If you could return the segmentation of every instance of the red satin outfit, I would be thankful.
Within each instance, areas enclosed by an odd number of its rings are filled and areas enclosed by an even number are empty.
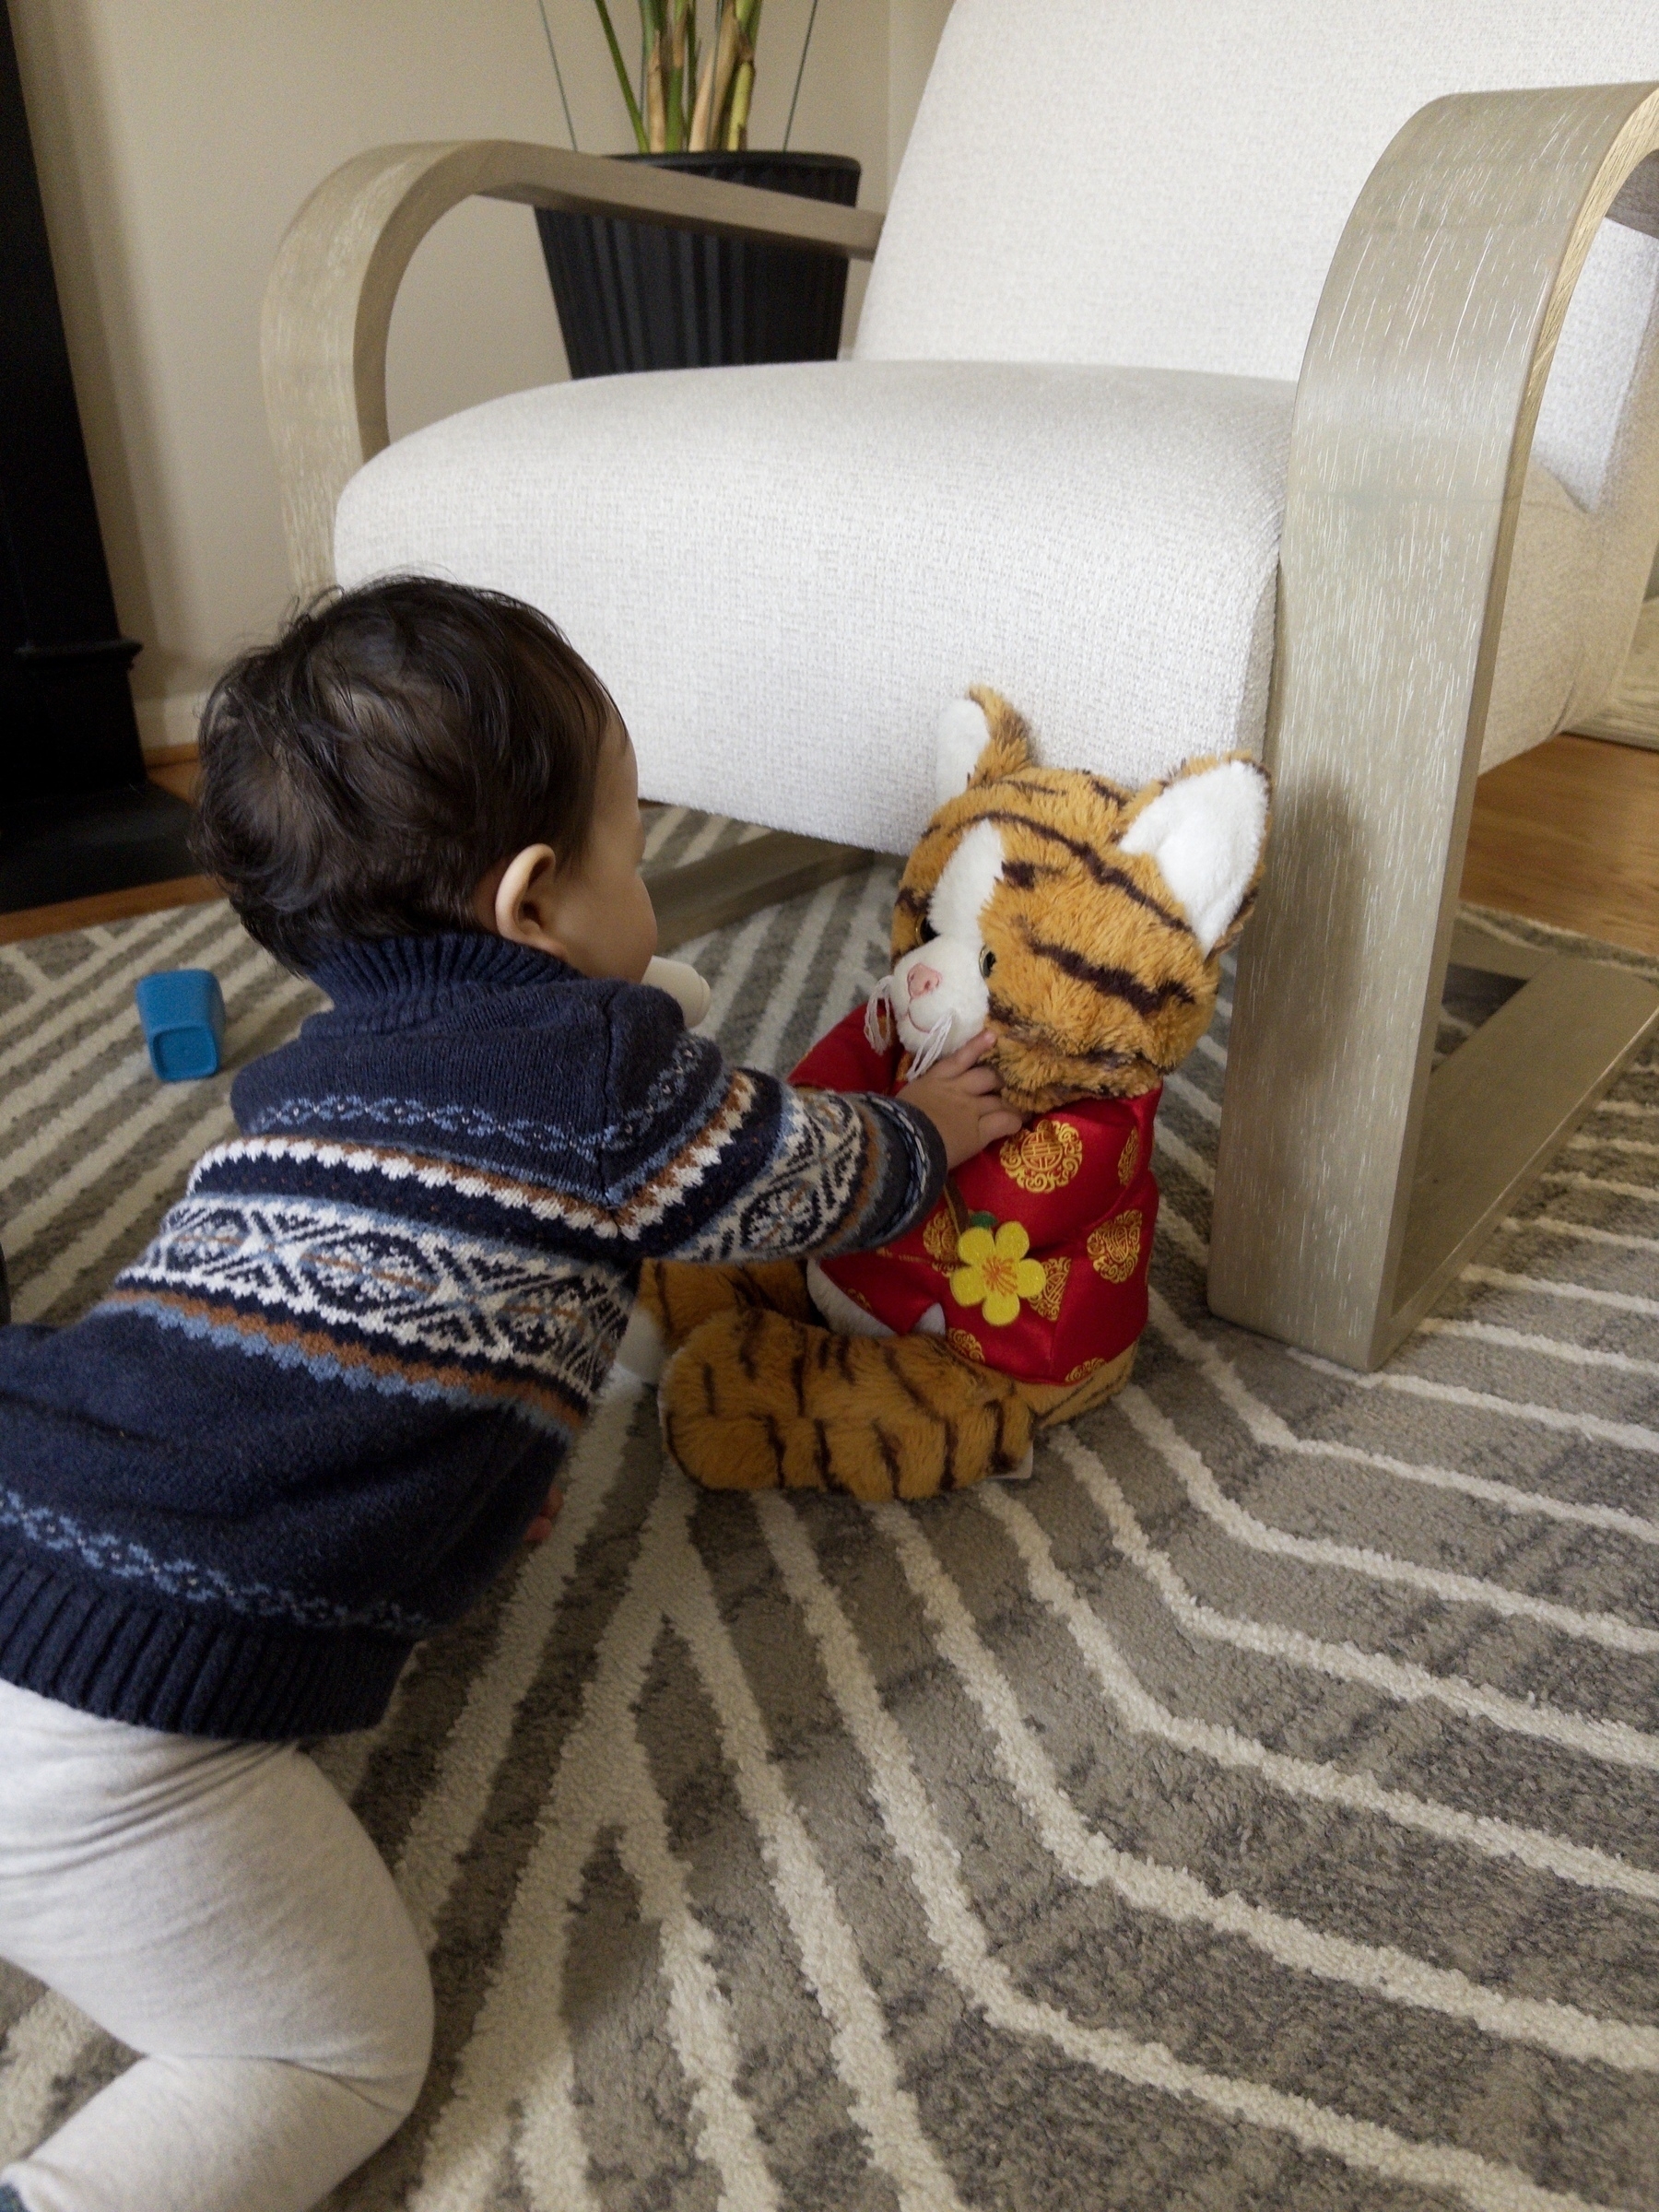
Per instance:
[[[842,1291],[898,1334],[908,1334],[930,1306],[942,1306],[947,1343],[960,1355],[1030,1382],[1076,1384],[1136,1341],[1147,1318],[1147,1275],[1159,1201],[1149,1159],[1160,1086],[1133,1099],[1087,1099],[1038,1117],[1018,1136],[990,1146],[957,1171],[935,1212],[902,1238],[876,1251],[822,1261],[823,1273]],[[821,1039],[793,1071],[792,1081],[802,1087],[895,1093],[901,1050],[896,1040],[883,1052],[868,1044],[860,1006]]]

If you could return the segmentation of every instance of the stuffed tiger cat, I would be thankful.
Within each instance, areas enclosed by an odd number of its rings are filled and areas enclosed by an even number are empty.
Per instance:
[[[1246,757],[1195,761],[1134,794],[1087,771],[1041,767],[1025,721],[995,693],[979,688],[947,713],[940,736],[941,803],[910,857],[893,910],[891,973],[794,1071],[802,1085],[888,1092],[988,1027],[1006,1101],[1032,1117],[1022,1132],[959,1168],[930,1218],[879,1252],[747,1267],[666,1264],[648,1265],[621,1361],[647,1377],[663,1360],[658,1403],[668,1453],[707,1488],[816,1487],[873,1500],[926,1497],[985,1478],[1030,1474],[1035,1430],[1098,1405],[1127,1382],[1147,1308],[1146,1280],[1158,1200],[1149,1160],[1161,1078],[1193,1049],[1213,1014],[1221,951],[1236,938],[1253,905],[1268,820],[1266,773]]]

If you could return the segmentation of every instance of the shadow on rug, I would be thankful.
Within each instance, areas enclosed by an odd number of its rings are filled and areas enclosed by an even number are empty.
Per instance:
[[[1213,1321],[1202,1291],[1229,999],[1214,1031],[1165,1090],[1152,1321],[1131,1389],[1039,1449],[1034,1479],[910,1508],[700,1494],[663,1465],[650,1402],[613,1389],[571,1467],[557,1532],[468,1620],[418,1653],[381,1729],[318,1749],[384,1853],[430,1947],[440,2017],[433,2072],[414,2118],[332,2201],[344,2212],[611,2212],[1258,2208],[1324,2212],[1659,2206],[1659,1618],[1658,1065],[1636,1066],[1382,1374],[1359,1378]],[[149,966],[207,963],[224,981],[238,1057],[275,1044],[314,1002],[211,906],[0,952],[0,1219],[23,1319],[69,1317],[144,1241],[197,1152],[229,1130],[224,1082],[161,1090],[143,1070],[130,983]],[[784,1068],[881,973],[895,869],[884,865],[687,947],[714,985],[713,1025],[732,1058]],[[30,2143],[118,2069],[125,2054],[22,1976],[0,1968],[0,2158]],[[664,856],[719,832],[664,818]],[[1450,1006],[1445,1050],[1491,1008]],[[1527,942],[1572,942],[1503,918]]]

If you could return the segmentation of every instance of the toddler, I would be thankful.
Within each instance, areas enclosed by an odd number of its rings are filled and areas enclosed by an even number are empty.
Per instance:
[[[932,1209],[947,1168],[1019,1126],[972,1045],[893,1099],[797,1091],[768,1075],[731,1067],[642,977],[655,947],[632,747],[605,688],[545,618],[515,601],[414,578],[333,597],[224,675],[203,721],[201,852],[253,936],[334,1002],[232,1086],[239,1135],[205,1155],[151,1243],[78,1324],[0,1329],[0,1955],[53,1986],[141,2055],[130,2069],[0,2179],[5,2212],[303,2212],[381,2144],[411,2109],[427,2067],[432,2009],[425,1959],[383,1863],[297,1740],[376,1724],[415,1641],[464,1612],[558,1506],[553,1481],[611,1364],[646,1255],[725,1260],[843,1252],[888,1241]]]

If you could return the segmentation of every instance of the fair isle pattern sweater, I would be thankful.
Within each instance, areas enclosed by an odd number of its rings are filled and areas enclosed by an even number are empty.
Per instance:
[[[717,1260],[848,1251],[888,1241],[931,1208],[944,1182],[944,1149],[925,1117],[892,1100],[797,1091],[769,1076],[730,1069],[660,991],[582,978],[552,959],[479,934],[342,947],[315,975],[335,1006],[237,1077],[231,1098],[241,1136],[206,1154],[152,1242],[78,1324],[0,1329],[0,1677],[94,1713],[182,1734],[269,1738],[318,1735],[375,1723],[414,1641],[465,1610],[515,1552],[610,1366],[647,1255]]]

